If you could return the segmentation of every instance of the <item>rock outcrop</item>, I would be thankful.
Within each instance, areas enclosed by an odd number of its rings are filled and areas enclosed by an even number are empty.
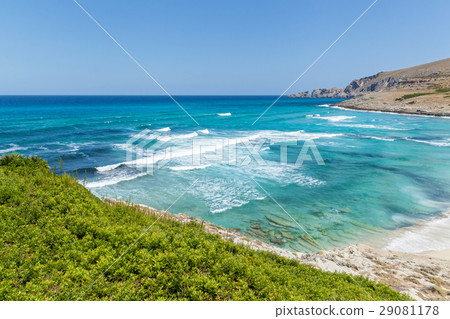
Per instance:
[[[339,88],[334,87],[329,89],[324,88],[316,89],[312,91],[311,96],[313,98],[342,98],[344,99],[352,97],[351,93],[345,92],[345,89]]]
[[[304,91],[302,92],[298,92],[290,95],[289,97],[296,98],[310,98],[311,96],[308,91]]]
[[[422,89],[432,87],[436,78],[445,77],[450,77],[450,58],[413,67],[387,72],[383,72],[370,76],[354,80],[344,88],[332,88],[328,89],[324,88],[316,89],[311,92],[305,91],[288,95],[292,98],[332,98],[349,99],[362,96],[369,93],[380,92],[395,89]]]

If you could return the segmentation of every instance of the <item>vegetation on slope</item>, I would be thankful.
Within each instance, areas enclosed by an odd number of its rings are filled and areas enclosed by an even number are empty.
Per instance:
[[[408,94],[404,95],[401,97],[396,99],[396,101],[401,101],[407,99],[413,98],[421,96],[435,94],[446,93],[450,92],[450,88],[437,88],[433,91],[435,92],[424,92]]]
[[[139,209],[124,205],[110,206],[94,196],[73,178],[65,174],[61,176],[52,173],[45,162],[37,157],[23,158],[18,155],[5,155],[0,160],[0,300],[246,300],[372,300],[403,300],[408,299],[382,284],[376,284],[362,277],[351,277],[345,274],[330,274],[266,252],[258,252],[222,240],[218,237],[204,232],[201,225],[194,223],[184,224],[168,219],[160,219],[134,245],[130,246],[140,235],[156,221],[156,217],[143,214]],[[124,257],[113,263],[125,251]]]

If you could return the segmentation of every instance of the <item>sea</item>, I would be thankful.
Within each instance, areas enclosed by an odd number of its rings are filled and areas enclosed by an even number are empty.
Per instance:
[[[168,96],[0,96],[0,154],[13,153],[41,156],[59,175],[62,171],[74,176],[98,197],[125,200],[176,213],[182,213],[205,220],[222,227],[235,229],[245,235],[291,251],[314,251],[369,241],[373,243],[400,229],[423,225],[423,231],[406,232],[384,245],[391,250],[419,252],[429,250],[450,248],[450,226],[448,213],[450,209],[450,118],[346,110],[331,106],[342,100],[326,99],[291,99],[284,96],[271,106],[278,96],[175,96],[177,104]]]

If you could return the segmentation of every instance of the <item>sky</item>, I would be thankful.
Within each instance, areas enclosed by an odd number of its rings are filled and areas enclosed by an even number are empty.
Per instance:
[[[242,95],[279,95],[298,77],[374,0],[277,0],[229,0],[225,1],[181,0],[128,1],[108,0],[76,0],[170,93],[176,95]],[[0,0],[0,94],[38,94],[158,95],[165,93],[71,0]],[[380,72],[412,66],[450,57],[450,0],[379,0],[287,93],[326,87],[345,87],[351,80]]]

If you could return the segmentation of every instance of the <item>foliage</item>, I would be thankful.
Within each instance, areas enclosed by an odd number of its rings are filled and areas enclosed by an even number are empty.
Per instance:
[[[434,93],[415,93],[411,94],[404,95],[400,98],[395,99],[399,101],[406,99],[408,99],[421,96],[433,94]]]
[[[447,93],[450,92],[450,88],[436,88],[434,92],[418,93],[407,94],[402,96],[402,97],[396,99],[396,101],[403,101],[403,100],[417,97],[427,95],[443,93]]]
[[[372,298],[376,300],[407,300],[407,296],[401,295],[382,284],[376,284],[362,277],[352,277],[346,274],[329,273],[265,252],[257,252],[221,239],[217,236],[204,232],[201,225],[195,223],[183,224],[170,219],[160,219],[155,223],[157,217],[146,215],[136,208],[128,205],[110,206],[99,199],[68,175],[59,176],[50,171],[46,162],[36,157],[26,158],[15,154],[2,156],[0,163],[0,300],[246,300],[366,300]],[[147,228],[151,229],[136,241]]]
[[[450,92],[450,88],[439,88],[434,91],[437,93],[448,93]]]

